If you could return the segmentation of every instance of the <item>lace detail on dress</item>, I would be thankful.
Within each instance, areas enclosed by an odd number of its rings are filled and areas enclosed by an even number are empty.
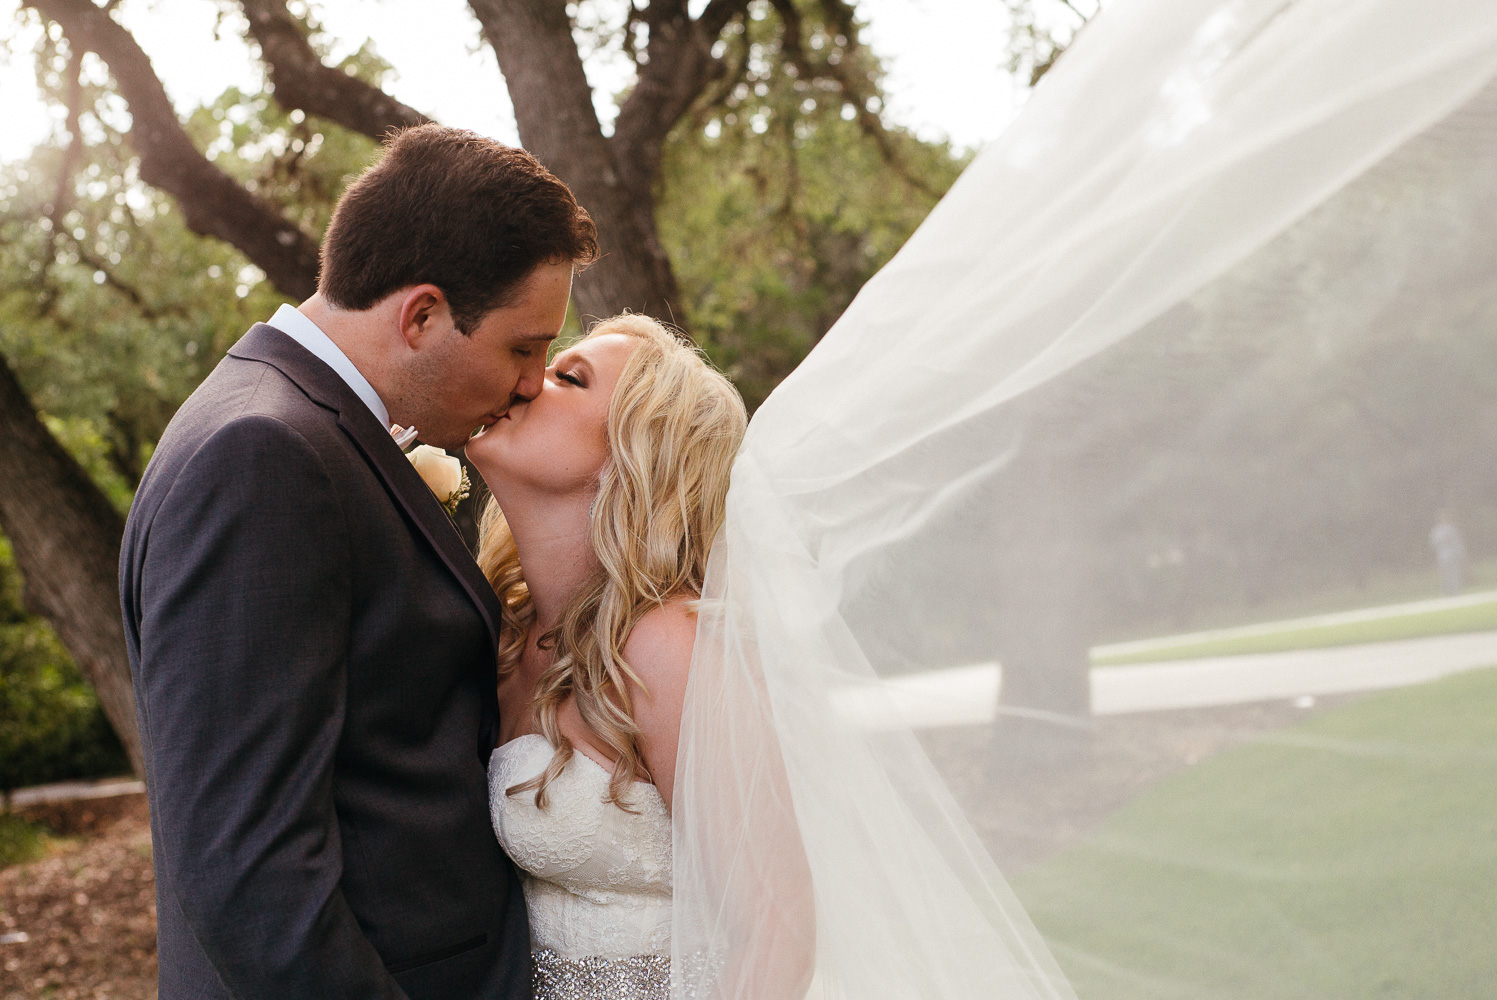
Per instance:
[[[537,967],[536,996],[545,1000],[578,1000],[585,997],[655,997],[668,983],[671,913],[671,823],[668,811],[653,784],[632,782],[624,798],[632,813],[605,801],[610,772],[581,753],[576,753],[547,791],[548,807],[536,809],[533,791],[506,796],[505,789],[540,774],[555,752],[543,735],[530,734],[504,744],[492,754],[489,771],[491,815],[499,842],[524,873],[524,888]]]

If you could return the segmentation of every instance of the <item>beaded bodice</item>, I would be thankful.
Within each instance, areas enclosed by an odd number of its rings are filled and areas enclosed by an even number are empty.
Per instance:
[[[577,751],[548,788],[546,808],[536,808],[534,791],[506,795],[505,789],[540,775],[553,756],[553,748],[543,736],[529,733],[496,748],[489,765],[490,805],[495,832],[508,854],[524,873],[524,888],[539,971],[550,961],[566,964],[591,963],[593,967],[654,955],[654,967],[668,969],[671,916],[671,819],[663,801],[652,783],[632,782],[623,801],[632,812],[605,801],[610,778],[609,770]]]

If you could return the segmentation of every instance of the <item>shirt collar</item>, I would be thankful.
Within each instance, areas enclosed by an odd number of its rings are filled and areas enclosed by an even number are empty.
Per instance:
[[[384,428],[391,426],[388,409],[374,388],[342,350],[311,319],[290,304],[282,304],[268,323],[290,337],[334,370],[365,404]]]

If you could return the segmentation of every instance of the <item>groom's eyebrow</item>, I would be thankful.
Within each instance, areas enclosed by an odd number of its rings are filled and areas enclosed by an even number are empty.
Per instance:
[[[550,342],[556,339],[557,334],[546,332],[524,334],[520,338],[521,342],[540,341]]]

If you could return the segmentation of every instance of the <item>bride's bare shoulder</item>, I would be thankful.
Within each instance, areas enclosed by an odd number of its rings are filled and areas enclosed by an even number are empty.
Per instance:
[[[648,688],[653,677],[663,680],[678,673],[684,676],[690,665],[697,625],[694,595],[683,595],[649,610],[636,622],[625,643],[623,651],[625,659]]]
[[[636,623],[623,648],[624,659],[641,683],[630,688],[634,720],[640,731],[640,746],[645,765],[667,805],[671,804],[677,744],[696,630],[696,616],[692,597],[682,597],[651,609]]]

